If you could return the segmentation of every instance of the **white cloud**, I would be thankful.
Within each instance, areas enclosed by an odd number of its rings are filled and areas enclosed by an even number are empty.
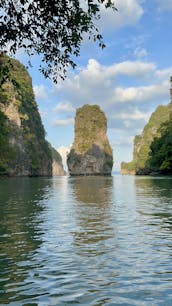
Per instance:
[[[70,125],[74,123],[74,119],[72,118],[69,118],[65,119],[58,119],[53,121],[52,125],[55,126],[63,126]]]
[[[77,73],[72,75],[57,87],[55,84],[54,89],[54,95],[61,95],[70,104],[66,104],[66,115],[67,114],[68,106],[75,108],[80,107],[84,104],[98,104],[105,113],[108,120],[108,132],[114,134],[114,139],[118,139],[119,144],[125,143],[125,138],[131,140],[131,138],[140,133],[143,128],[148,121],[151,114],[159,104],[167,104],[169,100],[169,90],[170,84],[169,80],[171,75],[172,67],[168,67],[167,69],[159,69],[155,63],[140,60],[132,61],[125,61],[106,66],[102,64],[94,59],[90,59],[86,67],[82,67]],[[56,120],[53,124],[58,125],[74,124],[74,120],[70,118],[68,119]],[[132,141],[126,145],[130,146],[130,150],[132,153]],[[120,136],[117,138],[116,136],[118,132]],[[65,108],[60,106],[59,108]],[[113,139],[111,135],[110,139]]]
[[[149,118],[151,114],[150,112],[142,112],[137,109],[135,110],[131,113],[125,113],[125,112],[112,115],[113,120],[114,119],[129,120],[144,120],[145,122],[148,121]]]
[[[123,137],[125,136],[121,137],[119,140],[117,137],[117,139],[113,141],[112,145],[113,147],[120,146],[127,146],[131,144],[132,143],[133,143],[134,138],[133,136]]]
[[[93,59],[90,59],[87,66],[81,70],[78,74],[72,76],[66,80],[66,81],[55,87],[55,90],[58,92],[63,91],[67,97],[68,100],[75,100],[75,102],[79,101],[83,103],[100,103],[101,105],[101,100],[108,102],[110,96],[111,98],[113,93],[117,83],[116,81],[117,77],[122,76],[135,77],[139,80],[143,78],[147,79],[151,75],[155,72],[156,68],[155,63],[149,63],[138,61],[125,61],[120,63],[116,63],[109,66],[102,65],[97,61]]]
[[[71,103],[69,102],[62,102],[58,103],[54,108],[53,111],[57,112],[55,113],[68,112],[73,112],[74,110],[74,109]]]
[[[168,94],[169,80],[171,73],[171,68],[162,70],[158,69],[154,63],[138,61],[125,61],[120,63],[116,63],[109,66],[102,65],[97,61],[93,59],[90,59],[87,66],[81,70],[78,74],[72,76],[59,86],[55,87],[55,91],[64,93],[65,97],[72,105],[79,106],[86,103],[93,104],[99,104],[108,111],[109,105],[118,105],[122,103],[140,103],[152,101],[159,98],[159,101],[166,98]],[[127,77],[135,83],[145,84],[141,86],[122,86],[118,83],[122,83],[121,78],[125,79]]]
[[[169,86],[169,79],[172,73],[172,67],[169,68],[160,70],[156,70],[155,75],[156,78],[160,80],[164,80],[164,85],[166,81],[166,85]]]
[[[94,84],[103,80],[110,77],[115,77],[120,75],[124,75],[141,77],[145,75],[147,73],[151,73],[155,71],[157,66],[153,63],[149,63],[140,61],[126,61],[119,63],[115,63],[109,66],[105,66],[100,64],[99,62],[94,59],[90,59],[86,68],[82,70],[81,71],[79,75],[75,76],[74,80],[76,81],[76,85],[75,85],[78,89],[81,87],[78,81],[79,81],[78,77],[83,80],[86,79],[90,82],[88,83]]]
[[[99,23],[98,21],[98,26],[104,31],[108,30],[108,33],[112,28],[112,30],[128,25],[133,25],[137,23],[140,19],[142,16],[144,12],[139,0],[121,0],[119,1],[115,1],[115,5],[117,8],[119,10],[114,12],[110,9],[106,9],[104,5],[102,5],[101,10],[101,18]]]
[[[37,99],[46,99],[47,97],[46,89],[44,85],[40,84],[41,85],[34,85],[33,88],[36,100]]]
[[[127,116],[126,119],[122,118],[114,118],[108,117],[108,125],[109,129],[114,130],[116,134],[117,131],[121,133],[123,132],[128,133],[132,136],[137,135],[135,134],[140,134],[141,131],[144,126],[147,122],[146,120],[145,122],[145,118],[143,119],[138,120],[134,120],[130,118],[127,119]],[[116,135],[115,136],[116,138]]]
[[[133,102],[148,102],[157,98],[161,98],[165,97],[168,92],[167,82],[161,82],[163,83],[153,85],[136,87],[127,87],[129,88],[116,87],[114,90],[114,94],[111,100],[111,103],[114,103],[115,101],[124,103]]]
[[[172,0],[154,0],[157,2],[159,11],[165,11],[172,10]]]
[[[115,76],[124,75],[134,77],[139,77],[139,78],[144,76],[148,73],[151,73],[155,71],[156,67],[157,66],[153,63],[150,63],[138,61],[125,61],[123,62],[114,64],[109,67],[106,67],[105,70],[109,77],[110,76]]]
[[[148,53],[146,49],[141,47],[137,47],[134,51],[133,54],[136,58],[141,59],[147,57]]]

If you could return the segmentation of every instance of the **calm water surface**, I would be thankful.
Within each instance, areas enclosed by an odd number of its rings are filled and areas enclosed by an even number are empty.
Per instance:
[[[62,177],[52,179],[42,178],[8,178],[0,179],[0,305],[73,305],[92,305],[96,306],[107,305],[172,305],[172,177],[137,177],[117,175],[113,177],[80,177],[76,178]]]

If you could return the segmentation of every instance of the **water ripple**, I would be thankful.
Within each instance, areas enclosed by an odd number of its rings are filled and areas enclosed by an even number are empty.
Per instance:
[[[172,297],[172,202],[172,181],[171,177],[165,178],[117,176],[110,178],[99,177],[69,178],[65,177],[50,179],[43,178],[27,179],[21,178],[0,180],[0,305],[9,305],[13,306],[26,305],[91,305],[95,306],[110,305],[171,305]]]

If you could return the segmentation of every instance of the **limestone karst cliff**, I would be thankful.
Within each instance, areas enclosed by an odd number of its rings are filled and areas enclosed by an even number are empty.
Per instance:
[[[167,104],[169,105],[164,105],[158,106],[154,113],[151,116],[148,123],[147,123],[142,132],[141,135],[139,135],[135,136],[134,143],[133,159],[132,161],[128,163],[124,162],[121,163],[121,173],[124,174],[139,174],[137,175],[145,174],[149,174],[155,172],[159,172],[159,169],[155,167],[153,169],[152,166],[152,147],[154,143],[155,140],[159,138],[160,139],[162,132],[161,126],[169,121],[169,118],[171,110],[171,103]],[[161,157],[163,160],[163,156],[161,153]],[[155,151],[154,155],[158,154]]]
[[[41,120],[37,105],[34,96],[31,79],[25,67],[17,61],[1,54],[0,57],[0,175],[19,176],[52,176],[53,168],[53,160],[52,153],[46,140],[45,139],[45,132]]]
[[[0,173],[12,176],[33,176],[42,175],[40,176],[52,175],[52,159],[51,152],[45,139],[45,133],[34,97],[31,78],[24,66],[17,61],[9,58],[5,56],[1,56],[0,61],[0,70],[6,69],[6,79],[2,80],[3,76],[1,73],[0,101],[1,129],[3,136],[0,141]]]
[[[52,175],[55,176],[62,176],[66,175],[66,173],[63,167],[62,160],[62,158],[58,151],[56,150],[51,146],[52,160],[53,160],[52,165]]]
[[[99,106],[95,105],[86,105],[76,110],[75,125],[75,136],[73,145],[68,156],[67,161],[70,176],[71,175],[111,175],[112,165],[113,167],[113,161],[112,150],[109,144],[106,133],[107,131],[107,122],[106,118],[104,114],[101,110]]]

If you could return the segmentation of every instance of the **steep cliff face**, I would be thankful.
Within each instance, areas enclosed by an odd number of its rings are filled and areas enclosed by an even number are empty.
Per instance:
[[[145,126],[141,135],[137,135],[134,140],[134,144],[133,159],[132,161],[128,163],[122,162],[121,165],[121,173],[124,174],[148,174],[152,172],[152,170],[150,166],[150,160],[151,146],[155,139],[161,137],[161,130],[160,128],[163,123],[168,122],[170,114],[171,104],[160,106],[159,106],[151,116],[149,121],[147,125]]]
[[[52,163],[52,175],[55,176],[62,176],[66,175],[66,173],[63,167],[62,160],[62,158],[58,151],[56,150],[52,147],[51,146],[52,158],[53,162]]]
[[[25,67],[17,61],[1,55],[0,58],[0,136],[0,175],[4,174],[12,176],[52,176],[52,156],[48,144],[45,139],[45,133],[34,97],[31,79]]]
[[[109,144],[106,133],[107,131],[107,122],[106,118],[104,114],[97,105],[85,105],[81,108],[77,109],[75,120],[75,137],[73,145],[67,159],[68,166],[70,175],[110,175],[112,169],[113,163],[112,150]]]

